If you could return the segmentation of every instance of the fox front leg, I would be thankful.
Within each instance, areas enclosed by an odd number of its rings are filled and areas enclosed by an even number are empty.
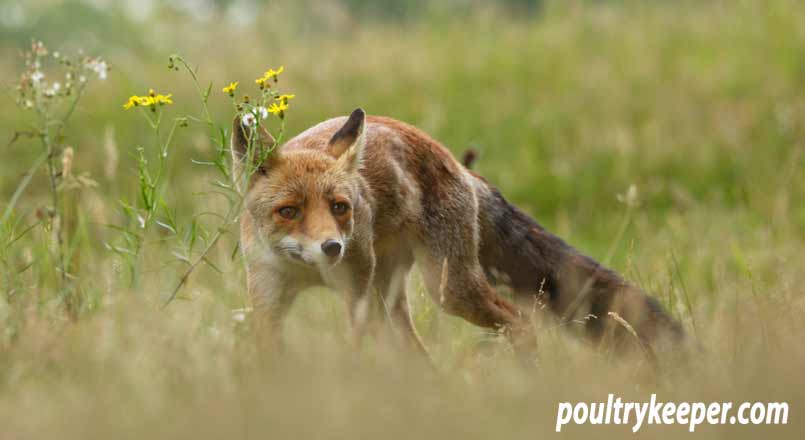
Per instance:
[[[248,286],[253,308],[253,314],[257,339],[262,348],[270,349],[281,348],[282,344],[282,324],[300,288],[282,274],[264,267],[250,267],[248,271]]]
[[[374,253],[370,246],[348,249],[343,261],[323,275],[327,284],[332,288],[344,294],[348,307],[354,342],[359,343],[364,335],[373,315],[373,310],[377,308],[376,300],[372,294],[372,289],[376,262]]]

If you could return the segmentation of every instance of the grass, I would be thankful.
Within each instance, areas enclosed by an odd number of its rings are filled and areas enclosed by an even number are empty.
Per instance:
[[[788,401],[791,407],[788,426],[701,426],[696,431],[711,438],[798,437],[801,427],[805,278],[805,179],[802,175],[805,132],[805,12],[794,1],[662,2],[548,3],[537,17],[518,17],[496,9],[479,9],[455,18],[433,16],[399,23],[350,18],[349,14],[306,17],[318,24],[306,29],[293,7],[280,4],[258,11],[253,26],[207,25],[167,13],[148,22],[147,31],[121,38],[121,29],[137,29],[135,21],[100,10],[95,33],[65,32],[62,51],[77,47],[103,56],[113,67],[108,80],[91,84],[65,129],[63,145],[74,147],[73,174],[87,172],[99,185],[62,194],[61,209],[73,223],[65,245],[73,267],[68,290],[62,286],[46,208],[52,205],[47,171],[40,166],[1,228],[3,291],[0,299],[0,421],[4,438],[257,437],[411,437],[534,438],[553,432],[558,402],[603,401],[608,392],[642,401],[652,392],[669,401]],[[124,260],[104,247],[121,236],[111,225],[128,225],[118,201],[138,198],[137,145],[154,166],[157,153],[145,122],[135,113],[120,108],[128,97],[151,89],[173,93],[175,104],[164,109],[167,118],[189,114],[204,119],[194,87],[185,74],[165,68],[174,50],[198,64],[201,85],[214,81],[209,108],[215,122],[226,127],[234,110],[220,88],[235,80],[254,97],[253,79],[267,68],[284,64],[283,88],[297,94],[287,118],[288,135],[358,106],[416,124],[459,154],[470,145],[482,153],[476,169],[539,221],[587,253],[608,263],[661,301],[705,347],[687,368],[667,364],[658,376],[594,350],[547,318],[539,323],[541,369],[519,367],[505,343],[437,310],[413,274],[409,291],[418,327],[434,359],[435,370],[391,348],[381,336],[356,349],[349,347],[345,307],[332,291],[314,290],[299,298],[286,325],[287,349],[279,356],[257,351],[249,323],[232,318],[248,304],[241,260],[232,257],[237,237],[230,227],[169,306],[160,308],[187,266],[173,254],[189,238],[197,242],[189,255],[196,258],[219,224],[213,214],[226,215],[227,201],[208,192],[219,174],[190,160],[213,160],[216,146],[203,121],[177,131],[166,163],[163,195],[186,235],[178,238],[164,232],[147,235],[134,284]],[[31,5],[43,22],[0,34],[0,79],[12,89],[21,70],[18,54],[30,38],[68,25],[67,16]],[[0,191],[4,209],[43,151],[37,140],[23,137],[0,150]],[[5,140],[35,123],[6,99],[0,109],[0,132]],[[626,426],[569,426],[565,436],[631,436]],[[644,426],[651,437],[676,438],[686,432],[683,426]],[[617,199],[635,187],[637,204],[630,209]]]

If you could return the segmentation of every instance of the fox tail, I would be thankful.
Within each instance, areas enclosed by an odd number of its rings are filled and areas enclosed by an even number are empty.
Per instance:
[[[479,202],[480,240],[479,258],[490,284],[503,284],[512,289],[518,302],[536,301],[552,311],[564,322],[583,322],[586,334],[596,343],[608,338],[617,346],[627,346],[637,340],[642,347],[655,346],[660,340],[676,342],[684,338],[684,331],[681,325],[667,313],[657,301],[626,281],[618,274],[579,252],[560,238],[548,231],[529,216],[508,202],[497,189],[480,176],[470,171],[476,179],[476,185]]]

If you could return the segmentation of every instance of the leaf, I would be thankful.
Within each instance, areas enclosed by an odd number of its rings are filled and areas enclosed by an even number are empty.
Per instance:
[[[178,251],[172,251],[172,255],[173,255],[179,260],[189,265],[192,264],[189,258]]]
[[[212,182],[212,185],[223,189],[232,189],[232,185],[228,183],[221,181],[215,181],[217,182]]]
[[[213,84],[214,83],[210,82],[205,93],[204,94],[203,98],[205,102],[207,101],[211,93],[212,88]]]
[[[191,163],[199,165],[211,166],[215,166],[217,164],[214,162],[197,160],[191,158]]]
[[[235,259],[240,248],[240,241],[238,240],[233,248],[231,259],[233,260]]]
[[[125,255],[133,256],[137,255],[134,252],[127,249],[112,245],[111,245],[107,243],[106,245],[107,249],[108,249],[118,254]]]
[[[32,260],[26,264],[18,269],[17,272],[19,274],[24,272],[32,266],[34,266],[33,265],[35,261],[33,260]]]
[[[171,233],[175,235],[176,234],[176,230],[170,225],[163,222],[159,220],[155,220],[156,224],[171,232]]]
[[[223,271],[220,269],[214,264],[205,256],[202,259],[203,263],[204,262],[220,274],[223,274]]]

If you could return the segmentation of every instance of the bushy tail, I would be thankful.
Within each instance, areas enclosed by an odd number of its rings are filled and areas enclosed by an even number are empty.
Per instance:
[[[618,274],[579,252],[559,238],[546,230],[533,219],[511,204],[492,186],[475,173],[479,200],[479,218],[481,226],[480,259],[490,283],[508,285],[520,300],[537,300],[544,304],[565,322],[574,321],[584,323],[588,335],[596,342],[612,336],[616,345],[628,345],[636,341],[649,347],[661,340],[677,341],[683,338],[684,332],[680,324],[669,316],[657,301],[626,281]]]

